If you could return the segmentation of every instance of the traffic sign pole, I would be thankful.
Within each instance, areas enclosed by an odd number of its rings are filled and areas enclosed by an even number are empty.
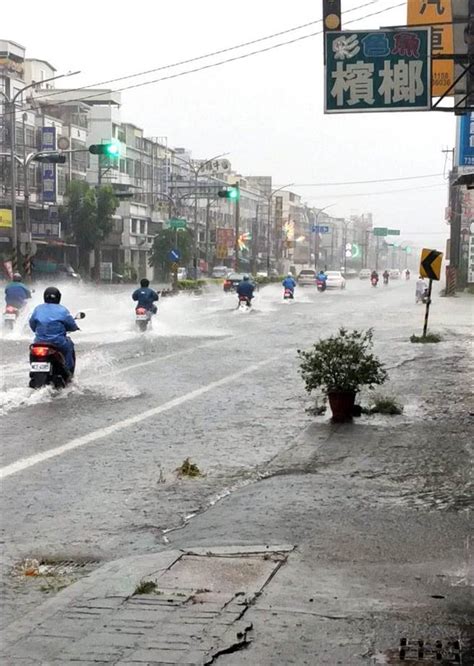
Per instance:
[[[426,337],[427,334],[428,324],[429,313],[431,301],[432,285],[433,281],[431,278],[429,281],[428,291],[428,295],[425,312],[424,322],[423,333],[423,337]]]

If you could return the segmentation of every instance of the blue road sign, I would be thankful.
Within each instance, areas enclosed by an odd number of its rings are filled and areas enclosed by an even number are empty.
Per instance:
[[[181,256],[181,252],[177,249],[171,249],[168,254],[168,259],[173,262],[178,262]]]
[[[312,233],[321,233],[319,234],[329,233],[329,226],[313,225],[312,229]]]

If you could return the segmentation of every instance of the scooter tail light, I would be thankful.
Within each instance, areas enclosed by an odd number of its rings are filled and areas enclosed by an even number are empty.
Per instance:
[[[7,305],[5,309],[5,312],[8,313],[15,313],[17,312],[17,308],[13,307],[15,306]]]
[[[43,346],[32,346],[31,349],[31,354],[36,357],[45,357],[51,354],[51,350],[49,347]]]

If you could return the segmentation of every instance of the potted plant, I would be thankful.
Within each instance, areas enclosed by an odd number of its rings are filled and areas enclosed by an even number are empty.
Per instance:
[[[377,384],[381,384],[386,380],[388,375],[382,364],[372,352],[372,346],[373,330],[361,331],[356,330],[350,331],[340,327],[338,333],[327,338],[319,340],[309,351],[298,350],[298,354],[301,360],[300,372],[305,382],[306,390],[310,393],[316,389],[321,388],[328,397],[333,416],[333,421],[340,422],[351,420],[353,416],[355,397],[362,386],[372,387]]]

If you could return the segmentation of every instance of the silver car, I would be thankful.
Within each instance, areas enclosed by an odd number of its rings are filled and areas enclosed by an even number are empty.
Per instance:
[[[304,269],[300,271],[297,279],[298,285],[301,286],[316,285],[316,271],[312,269]]]

